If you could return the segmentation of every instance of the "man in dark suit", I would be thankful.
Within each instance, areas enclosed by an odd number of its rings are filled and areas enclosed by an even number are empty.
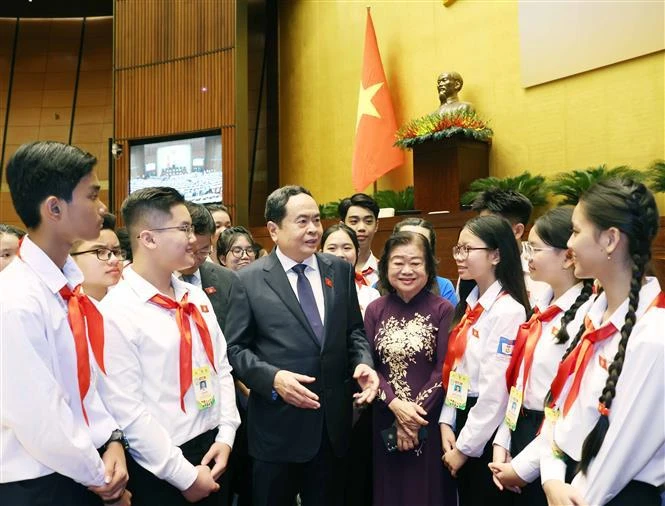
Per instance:
[[[229,303],[230,294],[237,279],[233,272],[207,260],[211,250],[212,238],[215,231],[215,223],[210,212],[202,205],[189,202],[185,202],[192,219],[192,225],[196,241],[193,247],[196,261],[191,268],[180,271],[181,278],[185,281],[193,284],[203,289],[210,300],[221,329],[224,330]]]
[[[352,399],[361,404],[371,403],[376,394],[378,383],[359,308],[351,265],[329,255],[317,253],[322,232],[318,206],[307,190],[297,186],[286,186],[275,191],[267,199],[265,215],[270,236],[277,246],[271,254],[238,271],[239,283],[232,293],[226,329],[230,362],[240,378],[251,390],[248,407],[248,429],[249,451],[254,460],[253,475],[253,502],[255,506],[291,505],[298,492],[304,505],[342,504],[344,487],[343,460],[348,448],[351,429]],[[353,395],[353,379],[357,380],[362,392]]]

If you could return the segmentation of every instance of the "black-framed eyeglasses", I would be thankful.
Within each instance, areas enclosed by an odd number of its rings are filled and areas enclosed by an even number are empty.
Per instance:
[[[110,249],[106,248],[96,248],[94,249],[71,253],[70,256],[76,256],[91,253],[95,253],[98,260],[103,261],[109,261],[113,255],[114,256],[121,261],[125,260],[127,256],[125,251],[123,249],[117,248]]]
[[[178,230],[184,233],[189,236],[194,233],[194,227],[190,224],[186,224],[177,226],[148,229],[144,231],[159,232],[171,230]],[[140,234],[136,237],[140,239]]]
[[[462,245],[458,244],[452,247],[452,251],[453,257],[462,260],[468,258],[469,252],[477,250],[491,250],[495,248],[483,247],[471,247],[467,245]]]
[[[255,257],[256,253],[254,249],[251,247],[244,248],[240,247],[234,247],[230,249],[230,251],[234,257],[239,259],[242,258],[244,252],[247,256],[251,258]]]

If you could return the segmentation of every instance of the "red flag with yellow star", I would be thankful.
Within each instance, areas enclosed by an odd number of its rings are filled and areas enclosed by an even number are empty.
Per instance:
[[[357,115],[355,144],[352,165],[352,182],[356,191],[361,191],[380,177],[404,163],[404,152],[393,146],[397,126],[388,86],[382,64],[370,12],[368,7],[367,15],[364,54]]]

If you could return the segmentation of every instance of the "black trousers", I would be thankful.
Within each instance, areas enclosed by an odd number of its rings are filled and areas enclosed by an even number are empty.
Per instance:
[[[132,506],[185,506],[191,504],[187,502],[181,492],[175,487],[165,481],[161,480],[141,466],[128,454],[127,461],[129,476],[129,482],[127,488],[132,494]],[[201,434],[180,446],[184,457],[192,464],[199,465],[201,460],[215,440],[217,429]],[[230,491],[225,474],[219,480],[220,490],[195,504],[202,506],[223,506],[228,503]]]
[[[38,478],[0,484],[0,505],[5,506],[102,506],[103,502],[99,497],[80,484],[70,478],[54,473],[49,475]]]
[[[373,409],[369,407],[360,411],[358,418],[352,429],[350,446],[345,466],[346,486],[344,502],[344,506],[370,506],[373,502],[373,446],[372,421]]]
[[[344,466],[345,459],[335,456],[324,426],[321,448],[313,459],[304,463],[270,462],[253,459],[253,506],[293,506],[296,495],[300,494],[302,506],[338,506],[343,504],[345,487]]]
[[[534,440],[543,422],[544,416],[544,411],[531,410],[523,408],[517,421],[516,427],[511,436],[511,445],[510,452],[513,457],[520,453],[524,448]],[[513,504],[516,506],[547,506],[547,499],[542,487],[540,479],[538,478],[524,487],[520,494],[513,494]]]
[[[470,457],[457,474],[459,506],[511,506],[514,494],[507,491],[503,492],[499,490],[493,482],[491,472],[488,466],[493,457],[493,442],[494,434],[489,439],[480,457]],[[457,410],[455,435],[458,436],[466,423],[470,409],[476,404],[478,398],[468,398],[465,410]]]
[[[661,495],[658,487],[636,480],[632,480],[611,500],[603,506],[661,506]],[[571,483],[577,472],[578,462],[565,455],[566,465],[566,483]]]

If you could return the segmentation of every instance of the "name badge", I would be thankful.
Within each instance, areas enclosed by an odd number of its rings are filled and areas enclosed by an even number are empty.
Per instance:
[[[193,384],[196,402],[199,410],[207,409],[215,404],[215,398],[212,389],[212,385],[210,369],[207,365],[197,368],[193,368],[192,375]]]
[[[456,408],[464,410],[466,406],[470,382],[469,376],[452,371],[450,374],[449,382],[445,402],[446,405]]]
[[[523,392],[515,386],[511,386],[510,394],[504,420],[507,426],[513,431],[515,430],[523,399]]]
[[[555,408],[545,407],[544,411],[545,417],[547,421],[554,424],[558,420],[560,413],[558,408]]]

